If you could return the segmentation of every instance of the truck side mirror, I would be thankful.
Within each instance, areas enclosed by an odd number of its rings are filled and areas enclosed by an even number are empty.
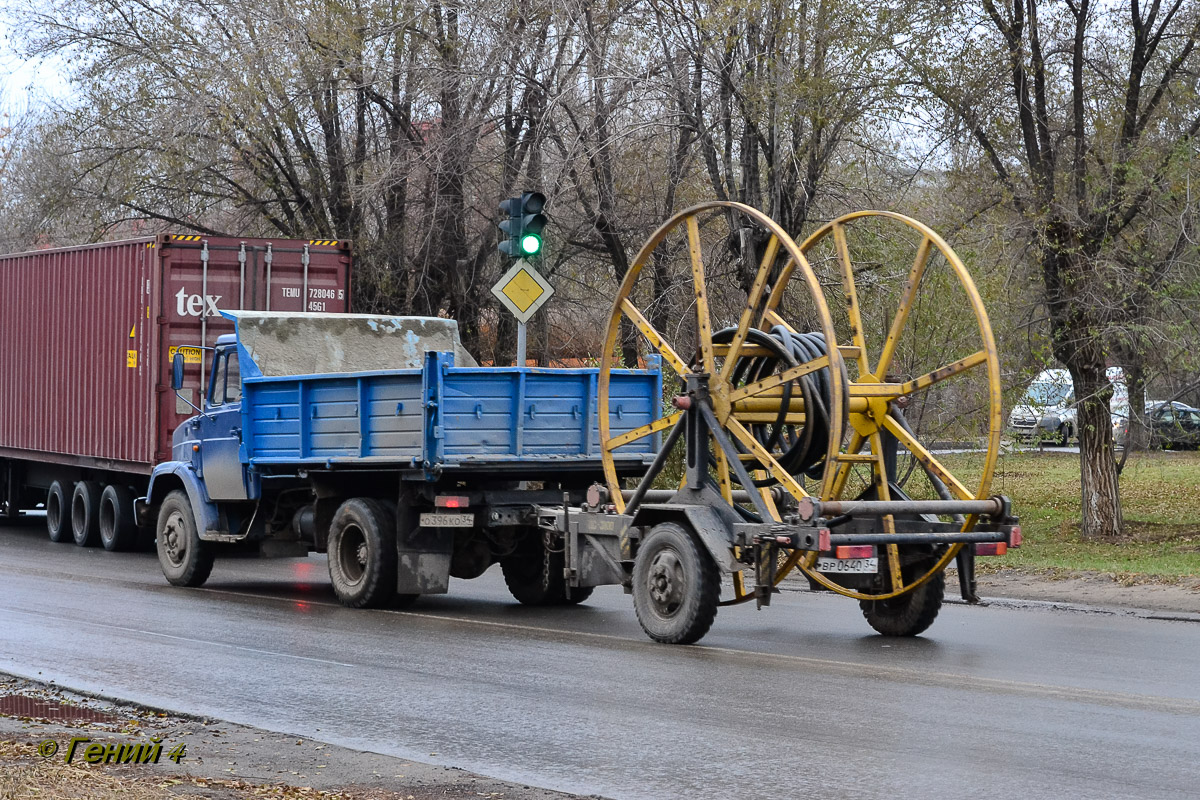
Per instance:
[[[183,387],[184,379],[185,358],[183,352],[177,351],[173,357],[172,366],[172,378],[171,385],[173,390],[178,391]]]

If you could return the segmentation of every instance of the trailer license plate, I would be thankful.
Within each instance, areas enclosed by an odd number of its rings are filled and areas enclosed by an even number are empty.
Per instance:
[[[428,513],[420,513],[420,526],[425,527],[475,527],[475,516],[471,513]]]
[[[817,567],[818,571],[828,573],[878,573],[878,557],[843,559],[825,557],[818,559]]]

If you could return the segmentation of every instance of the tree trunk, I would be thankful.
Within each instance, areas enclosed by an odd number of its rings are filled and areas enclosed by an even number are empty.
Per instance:
[[[1123,530],[1123,520],[1114,452],[1109,401],[1113,390],[1107,378],[1103,359],[1091,348],[1085,348],[1072,360],[1089,362],[1069,364],[1077,399],[1077,422],[1080,447],[1081,485],[1081,534],[1084,539],[1116,538]]]

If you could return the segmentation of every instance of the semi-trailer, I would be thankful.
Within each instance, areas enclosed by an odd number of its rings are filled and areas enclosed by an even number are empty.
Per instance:
[[[51,540],[123,550],[140,542],[132,502],[146,491],[153,465],[170,458],[172,433],[205,402],[200,375],[207,374],[208,351],[203,348],[234,328],[218,309],[253,309],[300,312],[345,312],[350,306],[351,243],[343,240],[287,240],[184,235],[160,235],[129,240],[0,256],[0,399],[0,518],[10,518],[43,507]],[[171,390],[172,356],[187,344],[188,376],[179,394]]]

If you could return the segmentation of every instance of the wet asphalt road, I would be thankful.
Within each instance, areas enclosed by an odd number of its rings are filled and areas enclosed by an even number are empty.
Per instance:
[[[623,798],[819,797],[824,798],[1180,798],[1200,795],[1200,624],[1042,609],[948,606],[925,638],[892,641],[872,635],[853,601],[790,591],[761,613],[747,607],[724,609],[700,647],[657,646],[644,637],[621,590],[601,588],[584,607],[552,610],[522,608],[510,600],[496,569],[474,582],[455,581],[450,596],[427,598],[410,612],[354,611],[335,605],[322,560],[220,560],[206,588],[189,591],[166,586],[153,554],[114,554],[49,543],[39,521],[0,532],[0,670],[126,699],[551,788]]]

